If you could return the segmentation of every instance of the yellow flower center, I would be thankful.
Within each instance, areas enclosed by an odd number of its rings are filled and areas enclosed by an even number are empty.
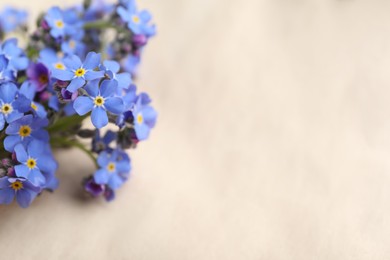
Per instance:
[[[27,125],[24,125],[20,127],[19,131],[19,135],[22,137],[26,137],[30,136],[31,132],[31,128]]]
[[[63,64],[60,62],[57,63],[53,66],[57,69],[64,70],[65,68],[64,64]]]
[[[104,98],[100,96],[97,96],[94,100],[94,104],[97,106],[103,106],[104,104]]]
[[[12,106],[9,104],[3,104],[2,108],[1,106],[1,111],[2,113],[7,115],[8,114],[12,112],[13,110]]]
[[[62,28],[64,27],[64,24],[62,20],[57,20],[55,23],[56,27],[61,29]]]
[[[85,75],[86,71],[84,68],[80,68],[75,71],[75,76],[77,77],[81,77]]]
[[[11,188],[15,190],[16,191],[17,191],[23,188],[23,183],[19,181],[14,181],[16,182],[11,183]]]
[[[132,21],[137,24],[140,23],[140,19],[137,15],[133,15],[132,17]]]
[[[35,110],[36,112],[38,108],[36,104],[32,102],[31,104],[31,108]]]
[[[115,164],[116,163],[109,163],[107,167],[107,170],[110,172],[114,172],[116,167]]]
[[[140,124],[142,124],[144,120],[142,114],[138,114],[137,117],[137,122]]]
[[[26,163],[28,168],[30,169],[34,169],[36,167],[36,163],[37,164],[35,159],[31,158],[30,157],[27,161],[27,163]]]

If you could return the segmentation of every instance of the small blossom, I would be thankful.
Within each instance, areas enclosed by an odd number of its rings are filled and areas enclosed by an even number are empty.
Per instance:
[[[124,3],[125,7],[121,6],[117,7],[117,12],[123,21],[127,23],[129,29],[135,34],[143,34],[149,37],[155,35],[156,29],[154,25],[149,24],[152,18],[151,14],[146,10],[138,12],[135,2],[136,1],[130,0]]]
[[[51,173],[56,169],[56,164],[52,157],[47,154],[44,148],[46,143],[36,140],[32,140],[27,146],[27,150],[22,144],[16,144],[15,149],[16,158],[21,164],[15,166],[15,170],[16,176],[25,178],[29,180],[33,185],[38,186],[45,185],[46,179],[42,172]]]
[[[28,15],[26,11],[7,6],[0,14],[0,27],[2,31],[7,32],[5,33],[11,32],[18,28],[18,27],[26,24]]]
[[[89,96],[79,96],[74,102],[73,106],[76,112],[80,115],[84,115],[91,111],[92,111],[91,117],[93,125],[97,128],[102,128],[108,124],[108,119],[107,112],[114,114],[119,114],[123,112],[124,107],[123,100],[119,97],[114,96],[116,89],[117,83],[114,81],[104,80],[99,89],[99,80],[91,81],[85,88],[85,89]]]
[[[0,204],[11,204],[15,197],[18,204],[23,208],[27,208],[40,191],[40,188],[35,186],[28,181],[24,178],[14,178],[4,177],[0,179]]]
[[[101,152],[99,156],[97,161],[100,168],[94,175],[94,181],[98,184],[107,184],[111,189],[115,190],[119,188],[128,177],[129,173],[131,169],[130,163],[130,159],[127,154],[122,151],[118,150],[114,150],[111,154],[105,151]]]
[[[63,60],[64,61],[66,68],[62,70],[58,69],[54,69],[52,72],[53,77],[63,81],[71,81],[67,88],[67,90],[73,93],[84,85],[88,81],[104,77],[104,71],[95,71],[95,69],[99,67],[101,55],[94,52],[89,52],[84,63],[82,63],[78,56],[73,55]]]
[[[141,94],[138,98],[134,108],[133,108],[132,112],[134,120],[134,127],[138,140],[142,141],[148,138],[150,131],[155,125],[157,117],[157,112],[149,105],[150,101],[149,96],[145,94]]]
[[[12,152],[15,146],[19,143],[26,145],[34,139],[37,139],[48,143],[49,137],[48,132],[42,128],[48,126],[48,120],[46,119],[36,118],[32,115],[26,115],[10,123],[5,132],[8,136],[4,139],[4,147],[7,151]]]

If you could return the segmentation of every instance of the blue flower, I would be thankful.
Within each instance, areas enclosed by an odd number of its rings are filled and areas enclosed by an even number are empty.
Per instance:
[[[104,77],[104,71],[95,71],[95,69],[99,67],[101,55],[94,52],[89,52],[83,64],[75,54],[63,60],[66,67],[64,70],[59,69],[55,69],[51,72],[53,77],[63,81],[71,81],[67,88],[67,90],[73,93],[83,86],[86,82],[88,79],[88,81]]]
[[[114,132],[109,130],[106,133],[103,138],[100,135],[100,130],[98,129],[97,128],[95,132],[95,136],[92,140],[92,151],[99,153],[102,151],[106,151],[111,152],[113,149],[109,146],[111,142],[115,140],[117,138],[117,134]]]
[[[91,118],[93,125],[97,128],[102,128],[108,124],[108,120],[107,111],[113,114],[119,114],[123,112],[124,107],[123,100],[119,97],[115,97],[114,95],[116,91],[117,83],[111,80],[104,80],[99,89],[99,84],[100,80],[96,80],[91,82],[85,88],[85,89],[89,96],[79,96],[74,102],[73,106],[76,112],[80,115],[84,115],[92,110]]]
[[[34,139],[37,139],[48,143],[49,137],[48,132],[42,128],[48,126],[48,120],[46,119],[36,118],[32,115],[26,115],[10,123],[5,132],[8,136],[4,139],[4,147],[8,152],[13,152],[15,146],[19,143],[26,145]]]
[[[107,184],[111,189],[115,190],[119,188],[128,177],[130,170],[131,170],[130,159],[126,153],[120,150],[114,150],[111,154],[105,151],[101,152],[97,160],[100,169],[96,171],[94,175],[94,179],[97,184]]]
[[[121,94],[122,89],[126,89],[129,88],[129,87],[132,82],[131,76],[128,72],[118,73],[120,70],[120,65],[117,61],[106,60],[101,67],[110,78],[110,79],[117,81],[119,90],[121,92],[118,94]]]
[[[36,89],[35,85],[28,81],[25,81],[20,88],[19,93],[21,95],[18,100],[21,99],[22,101],[24,97],[26,101],[24,101],[28,104],[26,110],[22,110],[22,112],[32,111],[34,114],[41,118],[46,118],[47,114],[46,110],[45,110],[44,106],[37,102],[33,101],[36,94]]]
[[[15,166],[15,172],[17,177],[22,177],[27,179],[35,186],[40,186],[45,184],[46,179],[42,172],[45,172],[49,174],[53,174],[56,168],[56,163],[51,156],[46,153],[45,148],[46,144],[38,140],[33,140],[27,145],[27,149],[21,144],[17,144],[15,147],[15,153],[17,159],[21,164]]]
[[[132,111],[133,116],[134,120],[134,127],[138,140],[142,141],[148,138],[150,131],[150,129],[154,127],[156,122],[157,117],[157,113],[149,104],[151,101],[147,94],[141,93],[138,97],[135,105]]]
[[[81,41],[71,39],[67,41],[66,41],[61,44],[61,48],[62,52],[68,55],[76,55],[80,57],[85,57],[86,47],[86,45]]]
[[[8,60],[8,68],[11,70],[23,70],[27,68],[29,61],[27,57],[25,55],[22,49],[17,46],[18,42],[17,39],[13,38],[5,41],[1,44],[0,50],[0,54],[5,56]]]
[[[55,38],[63,38],[68,35],[71,36],[79,34],[82,34],[81,23],[76,22],[77,16],[72,10],[64,11],[57,7],[51,7],[48,11],[44,18],[46,22],[50,28],[50,34]]]
[[[123,21],[127,23],[129,29],[135,34],[143,34],[149,37],[155,35],[156,29],[154,25],[148,25],[152,17],[150,13],[145,10],[138,12],[136,5],[134,0],[130,0],[125,3],[126,8],[120,5],[117,9],[117,12]]]
[[[11,204],[15,197],[18,204],[23,208],[27,208],[40,191],[40,188],[33,185],[30,182],[23,178],[12,178],[4,177],[0,179],[0,204]]]
[[[0,82],[8,81],[12,81],[15,77],[15,75],[14,71],[11,70],[8,65],[9,63],[8,59],[4,56],[6,55],[0,55]]]
[[[129,54],[122,62],[122,63],[124,70],[129,72],[134,76],[136,73],[137,66],[139,65],[140,61],[140,57],[138,56],[133,55]]]
[[[46,49],[41,50],[39,56],[39,61],[43,63],[48,68],[51,70],[57,69],[61,70],[65,70],[65,65],[63,61],[63,57],[60,57],[54,50],[49,48],[44,48]]]
[[[24,24],[26,24],[28,15],[26,11],[17,9],[12,7],[7,6],[0,14],[0,25],[2,30],[7,33],[13,31],[18,27]]]
[[[4,129],[5,122],[10,123],[15,120],[20,118],[24,115],[18,110],[19,106],[22,106],[23,104],[14,101],[18,92],[17,86],[14,84],[10,82],[5,82],[0,85],[0,130]]]

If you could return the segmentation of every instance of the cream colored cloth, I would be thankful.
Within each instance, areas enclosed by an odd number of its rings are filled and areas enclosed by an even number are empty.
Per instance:
[[[0,259],[265,259],[390,259],[390,70],[390,1],[381,0],[267,0],[163,0],[139,1],[139,5],[152,11],[158,26],[158,36],[152,40],[146,50],[138,82],[139,88],[150,93],[159,112],[158,123],[149,140],[130,153],[133,160],[132,178],[118,193],[114,203],[87,200],[80,193],[80,179],[94,169],[87,157],[77,151],[59,153],[61,187],[53,194],[44,194],[27,210],[0,206]],[[57,3],[62,5],[72,1],[18,0],[16,4],[33,9],[35,13]],[[0,0],[2,5],[13,1]]]

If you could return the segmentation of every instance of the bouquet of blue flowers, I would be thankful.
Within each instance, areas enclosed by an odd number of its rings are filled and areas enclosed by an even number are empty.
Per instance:
[[[91,175],[84,178],[82,182],[84,190],[94,197],[103,196],[108,202],[115,197],[115,192],[129,177],[131,169],[131,161],[125,149],[135,148],[138,142],[148,138],[150,130],[155,125],[157,114],[151,105],[151,100],[147,93],[138,93],[134,80],[142,52],[150,37],[154,36],[156,32],[155,26],[151,23],[151,14],[145,10],[139,11],[134,0],[121,0],[113,5],[100,0],[93,1],[85,0],[81,5],[63,9],[54,6],[38,17],[36,29],[29,33],[26,11],[6,7],[0,15],[0,187],[0,204],[9,204],[16,200],[19,205],[24,208],[29,206],[35,198],[46,190],[53,191],[59,186],[56,172],[58,164],[53,155],[53,149],[75,147],[86,153],[93,160],[97,170]],[[23,44],[18,45],[17,38],[9,38],[9,34],[22,36]],[[88,117],[94,126],[84,128],[82,123]],[[105,128],[111,124],[112,128]]]

